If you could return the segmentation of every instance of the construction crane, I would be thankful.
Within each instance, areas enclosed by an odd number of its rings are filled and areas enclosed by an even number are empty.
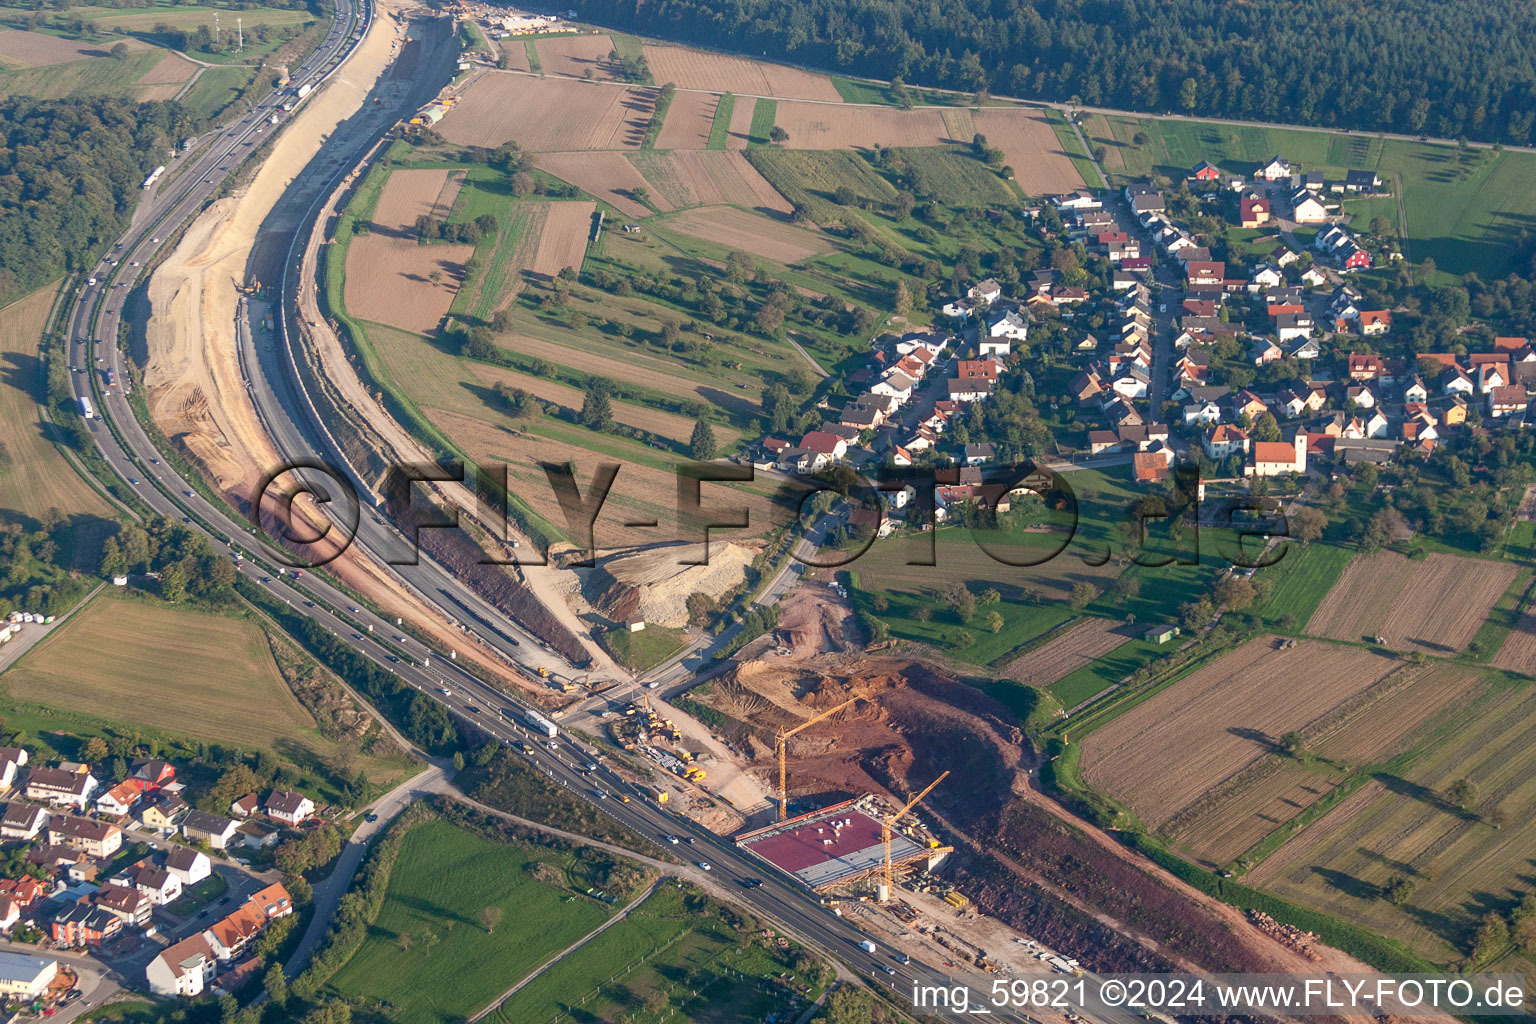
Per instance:
[[[947,770],[914,797],[896,813],[882,820],[882,838],[884,850],[884,884],[878,896],[878,901],[882,903],[889,899],[889,895],[894,883],[891,849],[892,830],[896,823],[947,777],[951,773]]]
[[[787,817],[787,786],[786,751],[788,738],[801,731],[858,702],[863,698],[855,697],[816,716],[787,731],[781,729],[776,743],[779,771],[779,810],[778,821],[784,821]]]

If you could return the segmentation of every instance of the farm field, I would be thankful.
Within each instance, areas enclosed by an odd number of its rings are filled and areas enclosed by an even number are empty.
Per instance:
[[[1017,194],[998,172],[971,154],[952,147],[900,148],[893,153],[923,182],[921,193],[945,196],[947,201],[960,205],[979,206],[1006,204],[1017,200]]]
[[[42,99],[56,99],[85,94],[132,97],[138,80],[158,65],[163,56],[163,51],[143,48],[121,59],[104,56],[39,67],[29,67],[0,72],[0,96],[22,95]]]
[[[155,5],[153,9],[126,13],[117,13],[108,9],[107,13],[90,15],[90,20],[104,30],[121,29],[131,33],[151,33],[157,25],[164,24],[174,29],[191,32],[203,25],[213,27],[215,11],[219,14],[223,26],[227,27],[233,17],[242,18],[246,27],[261,25],[283,26],[304,24],[314,20],[314,16],[306,9],[248,7],[240,9],[229,7]]]
[[[625,216],[635,219],[645,218],[654,212],[652,208],[634,198],[636,188],[649,188],[649,183],[623,153],[614,152],[598,153],[571,152],[540,154],[535,161],[539,168],[576,186],[596,199],[613,207]],[[650,195],[651,206],[663,212],[673,209],[658,189]]]
[[[669,216],[651,226],[669,229],[786,264],[796,263],[830,250],[832,246],[829,239],[801,228],[757,214],[726,206],[698,208]]]
[[[6,456],[0,460],[0,506],[38,519],[54,507],[67,514],[106,515],[111,511],[105,500],[82,479],[44,435],[38,401],[41,396],[39,342],[55,296],[54,288],[44,288],[0,309],[0,421],[8,426],[3,440]]]
[[[1536,675],[1536,613],[1528,609],[1519,615],[1514,625],[1492,660],[1492,664],[1496,667],[1529,675]]]
[[[725,145],[727,149],[746,149],[750,141],[750,131],[755,111],[755,101],[750,97],[737,97],[734,103],[730,120],[727,127]]]
[[[147,49],[147,45],[137,40],[115,40],[95,41],[73,40],[40,32],[4,29],[0,31],[0,65],[8,67],[40,67],[96,58],[110,58],[109,49],[115,42],[122,41],[130,51]]]
[[[1091,732],[1082,741],[1083,779],[1127,804],[1150,829],[1161,826],[1204,794],[1269,753],[1284,734],[1303,727],[1386,675],[1397,662],[1361,647],[1340,647],[1307,640],[1280,650],[1274,637],[1259,637],[1194,672]]]
[[[327,984],[328,993],[343,999],[362,998],[383,1006],[382,1018],[400,1024],[442,1024],[466,1019],[493,1003],[498,995],[544,960],[602,923],[612,913],[605,904],[583,896],[572,899],[571,886],[585,888],[595,882],[572,856],[536,846],[496,842],[439,820],[429,820],[407,832],[392,872],[384,905],[364,944]],[[541,864],[566,883],[558,888],[533,877],[534,867]],[[501,911],[500,921],[488,932],[480,917],[488,907]]]
[[[643,139],[654,108],[653,90],[579,82],[561,78],[543,79],[520,74],[488,72],[481,75],[436,127],[449,143],[493,148],[514,139],[527,151],[543,153],[579,150],[636,149]],[[551,110],[561,111],[558,117],[547,116]]]
[[[1299,730],[1311,759],[1304,763],[1285,754],[1271,753],[1197,800],[1162,828],[1171,841],[1211,867],[1225,866],[1279,827],[1295,819],[1345,780],[1349,772],[1398,756],[1443,713],[1474,698],[1481,677],[1475,669],[1437,662],[1418,667],[1401,667],[1377,683]]]
[[[1410,255],[1415,261],[1431,256],[1443,272],[1477,271],[1486,281],[1515,269],[1508,234],[1536,214],[1536,195],[1522,185],[1536,172],[1536,153],[1472,150],[1462,154],[1452,147],[1343,133],[1309,132],[1257,126],[1090,115],[1083,128],[1092,143],[1105,148],[1104,169],[1116,178],[1146,178],[1157,172],[1180,178],[1205,158],[1229,171],[1245,173],[1276,152],[1306,168],[1337,177],[1350,168],[1375,170],[1402,194]],[[1355,203],[1368,218],[1370,200]],[[1138,131],[1148,139],[1145,145],[1134,144]]]
[[[724,921],[724,910],[666,884],[622,920],[570,955],[560,960],[502,1005],[493,1019],[504,1024],[557,1020],[600,1021],[621,1019],[625,1007],[643,1006],[663,996],[680,1011],[675,1020],[707,1024],[770,1019],[785,1006],[784,996],[763,991],[766,981],[792,971],[793,954],[748,943]]]
[[[660,195],[673,207],[734,205],[766,213],[789,215],[792,206],[757,170],[741,153],[726,151],[680,151],[667,153],[654,152],[633,154],[629,157],[650,185],[653,192]]]
[[[137,81],[136,97],[142,101],[165,100],[173,99],[198,70],[198,66],[176,54],[168,53]]]
[[[420,334],[436,331],[449,310],[465,274],[465,265],[475,247],[455,244],[419,245],[414,238],[394,238],[368,234],[351,239],[346,257],[345,306],[350,315]]]
[[[1253,607],[1252,611],[1274,625],[1289,617],[1291,629],[1307,622],[1348,565],[1355,553],[1350,549],[1319,542],[1306,545],[1288,543],[1280,560],[1257,571],[1255,578],[1271,582],[1271,595],[1268,600]]]
[[[1432,960],[1447,961],[1466,955],[1484,910],[1505,908],[1528,874],[1530,853],[1536,838],[1536,694],[1528,685],[1495,682],[1485,693],[1441,715],[1404,767],[1379,772],[1359,790],[1302,830],[1248,873],[1247,879],[1283,897],[1318,908],[1407,942]],[[1399,873],[1415,884],[1411,896],[1400,908],[1380,897],[1382,885]],[[1474,794],[1463,810],[1445,796],[1460,778],[1470,781]]]
[[[714,94],[684,91],[675,94],[666,113],[664,122],[655,142],[655,148],[659,150],[690,149],[703,150],[708,146],[716,112],[720,97]]]
[[[1059,194],[1083,186],[1083,179],[1042,111],[1002,108],[984,108],[970,112],[976,132],[986,135],[989,145],[1003,150],[1005,162],[1013,167],[1020,188],[1032,195]],[[962,136],[959,141],[969,143],[969,136]]]
[[[1119,683],[1155,656],[1168,653],[1178,648],[1180,641],[1172,640],[1160,645],[1152,641],[1139,638],[1133,638],[1051,683],[1049,688],[1065,708],[1072,709],[1097,696]]]
[[[191,110],[204,117],[212,117],[229,105],[257,74],[254,68],[238,66],[223,67],[206,68],[180,102]]]
[[[1124,623],[1090,616],[1073,626],[1069,631],[1003,666],[1002,674],[1025,684],[1044,687],[1054,683],[1126,643],[1130,638],[1122,629]]]
[[[643,51],[655,83],[673,82],[680,90],[699,90],[718,93],[729,92],[741,95],[841,102],[841,96],[829,77],[792,68],[731,55],[713,53],[676,46],[645,44]]]
[[[330,752],[335,744],[319,735],[313,718],[293,695],[274,660],[264,632],[253,623],[142,601],[99,596],[20,660],[4,677],[5,690],[13,697],[73,712],[110,715],[114,719],[174,734],[252,749],[273,749],[304,764]]]
[[[1355,642],[1378,634],[1394,650],[1419,650],[1437,655],[1459,652],[1472,640],[1493,606],[1513,580],[1518,569],[1510,564],[1436,553],[1416,562],[1393,552],[1356,556],[1306,625],[1309,633]]]
[[[579,413],[583,403],[584,392],[577,388],[554,381],[485,364],[472,363],[469,370],[489,388],[501,383],[527,391],[545,402],[559,406],[573,413]],[[664,437],[680,445],[686,444],[694,428],[695,420],[678,415],[615,399],[612,403],[615,422]],[[739,438],[739,432],[719,424],[712,424],[718,443],[729,444]]]
[[[371,218],[374,227],[390,233],[413,228],[419,216],[426,215],[446,220],[463,183],[465,174],[444,169],[396,169],[390,173],[379,196]]]
[[[538,242],[527,270],[531,275],[548,280],[553,279],[561,270],[569,267],[579,271],[582,265],[591,231],[595,203],[589,202],[560,202],[547,204],[547,212],[538,236]]]
[[[561,35],[539,38],[534,41],[544,75],[552,75],[613,81],[617,79],[614,66],[607,60],[614,47],[613,40],[607,35]]]

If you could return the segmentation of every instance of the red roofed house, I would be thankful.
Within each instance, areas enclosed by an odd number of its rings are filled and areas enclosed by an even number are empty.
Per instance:
[[[991,359],[980,360],[960,360],[956,362],[955,379],[986,378],[995,381],[999,379],[1001,367],[999,363]]]
[[[1363,311],[1359,314],[1360,330],[1363,335],[1376,335],[1385,334],[1391,330],[1392,318],[1390,311],[1382,310],[1375,311]]]
[[[1198,181],[1212,181],[1219,180],[1221,173],[1219,168],[1207,161],[1204,161],[1195,167],[1191,175],[1192,178]]]
[[[1173,458],[1172,450],[1163,445],[1156,449],[1143,452],[1139,451],[1133,454],[1134,478],[1139,483],[1155,483],[1166,479],[1169,474]]]
[[[1347,371],[1350,379],[1358,381],[1368,381],[1373,380],[1380,376],[1382,369],[1381,360],[1379,356],[1371,354],[1352,354],[1348,356]]]
[[[174,766],[162,760],[145,760],[136,765],[126,781],[141,793],[148,793],[159,789],[175,781],[176,773]]]
[[[1255,196],[1247,196],[1240,201],[1240,225],[1244,228],[1256,228],[1266,223],[1270,220],[1271,210],[1269,200]]]
[[[1501,418],[1521,414],[1527,403],[1527,396],[1525,387],[1517,386],[1495,387],[1489,391],[1489,415],[1493,418]]]
[[[1191,261],[1185,266],[1188,283],[1193,286],[1204,285],[1224,286],[1225,278],[1225,263],[1218,261]]]
[[[1342,265],[1345,269],[1369,269],[1372,265],[1371,253],[1355,246],[1343,260]]]
[[[826,431],[815,430],[809,432],[802,438],[799,447],[807,451],[821,455],[833,460],[841,459],[846,454],[847,446],[843,439]]]

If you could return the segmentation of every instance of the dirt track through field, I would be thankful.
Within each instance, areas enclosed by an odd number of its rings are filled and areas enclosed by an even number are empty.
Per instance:
[[[622,153],[548,153],[539,155],[534,161],[538,167],[572,184],[631,218],[640,219],[652,215],[654,211],[632,197],[636,188],[644,188],[651,193],[651,201],[661,212],[670,211],[672,207],[658,190],[652,189],[647,181]]]
[[[728,151],[682,151],[670,153],[637,153],[629,156],[652,187],[652,191],[663,196],[675,207],[734,205],[762,212],[789,214],[793,207],[757,170],[741,153]]]
[[[1273,636],[1257,638],[1195,672],[1089,734],[1082,741],[1083,778],[1127,803],[1148,827],[1157,828],[1209,790],[1276,748],[1285,732],[1297,730],[1386,675],[1398,662],[1367,649],[1304,640],[1289,649],[1277,649]]]
[[[661,130],[655,142],[655,148],[663,151],[680,149],[703,150],[707,147],[719,96],[710,93],[690,92],[677,92],[669,107]]]
[[[812,232],[760,215],[725,206],[695,208],[670,217],[665,222],[665,227],[719,245],[744,251],[786,264],[795,263],[832,249],[831,242]]]
[[[1396,650],[1416,650],[1442,655],[1459,652],[1470,642],[1518,571],[1514,565],[1482,559],[1434,553],[1417,562],[1394,552],[1385,551],[1355,557],[1320,604],[1307,625],[1307,632],[1357,642],[1380,634],[1386,646]]]
[[[711,53],[682,47],[646,44],[643,49],[654,80],[659,84],[671,82],[681,89],[729,92],[750,96],[776,97],[841,102],[841,97],[831,79],[826,76],[778,65],[730,55]]]
[[[654,110],[654,89],[621,88],[560,78],[545,79],[517,73],[487,71],[468,87],[462,98],[437,125],[438,132],[450,143],[494,148],[508,141],[517,141],[526,151],[537,152],[639,148]]]
[[[1001,674],[1029,685],[1047,686],[1115,650],[1131,638],[1120,630],[1123,624],[1113,620],[1093,617],[1076,624],[1064,634],[1010,662],[1002,668]]]

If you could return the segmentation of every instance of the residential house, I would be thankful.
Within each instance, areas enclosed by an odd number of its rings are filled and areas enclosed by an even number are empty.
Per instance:
[[[1235,453],[1247,453],[1250,443],[1250,439],[1247,433],[1235,425],[1225,424],[1218,424],[1205,433],[1204,448],[1207,456],[1214,460],[1224,459]]]
[[[0,838],[29,842],[35,839],[49,820],[50,814],[45,808],[20,801],[12,801],[5,804],[0,809]]]
[[[0,934],[8,934],[20,922],[21,908],[17,901],[8,896],[0,896]]]
[[[1186,405],[1183,410],[1183,422],[1187,425],[1212,426],[1222,421],[1221,407],[1215,401],[1205,401]]]
[[[1094,210],[1102,208],[1102,202],[1090,192],[1082,188],[1074,192],[1058,198],[1056,204],[1060,210]]]
[[[1269,411],[1268,405],[1254,393],[1245,389],[1238,393],[1233,399],[1233,417],[1238,418],[1246,417],[1250,422],[1255,421],[1265,413]]]
[[[126,926],[139,929],[147,927],[151,922],[154,903],[135,887],[115,885],[108,885],[100,888],[91,898],[96,905],[122,919]]]
[[[1307,446],[1307,434],[1300,430],[1292,442],[1253,442],[1248,463],[1245,469],[1245,476],[1267,477],[1306,472]]]
[[[1372,265],[1372,258],[1369,252],[1352,243],[1338,253],[1339,264],[1342,269],[1351,270],[1369,269]]]
[[[182,820],[181,827],[182,835],[191,842],[204,844],[215,850],[224,850],[238,828],[238,823],[231,819],[216,814],[193,809]]]
[[[1284,277],[1279,268],[1269,264],[1264,264],[1257,268],[1250,276],[1247,291],[1257,293],[1264,290],[1277,287],[1283,283]]]
[[[1327,220],[1328,214],[1325,204],[1315,195],[1310,191],[1304,191],[1293,197],[1292,208],[1292,220],[1299,224],[1313,224],[1322,223]]]
[[[1445,375],[1441,389],[1443,393],[1448,394],[1469,395],[1475,393],[1477,389],[1468,373],[1459,366],[1453,366],[1451,373]]]
[[[1255,195],[1250,195],[1241,199],[1239,203],[1239,216],[1240,226],[1244,228],[1256,228],[1268,222],[1271,216],[1271,209],[1269,200]]]
[[[218,968],[218,960],[206,932],[200,932],[160,952],[146,967],[146,978],[150,992],[158,996],[194,997],[200,995],[215,976]]]
[[[1255,366],[1262,366],[1274,362],[1282,360],[1285,355],[1284,351],[1275,341],[1262,337],[1255,339],[1249,353]]]
[[[1326,273],[1314,264],[1301,272],[1301,280],[1306,286],[1316,288],[1326,284],[1328,280]]]
[[[1497,362],[1477,362],[1473,369],[1477,377],[1479,393],[1488,394],[1497,388],[1511,385],[1510,375],[1506,364]]]
[[[179,878],[148,860],[141,860],[109,879],[110,884],[136,888],[158,906],[165,906],[180,897],[183,891],[183,886]]]
[[[869,389],[870,394],[878,396],[892,398],[901,404],[909,400],[916,383],[911,377],[899,370],[894,370]]]
[[[1303,339],[1310,336],[1314,325],[1310,317],[1304,313],[1283,313],[1275,317],[1275,325],[1278,338],[1282,344],[1295,340]]]
[[[1290,249],[1285,245],[1281,244],[1271,251],[1268,257],[1268,262],[1278,267],[1283,268],[1300,260],[1298,254]]]
[[[1356,407],[1364,409],[1373,409],[1377,403],[1375,395],[1368,385],[1354,385],[1347,388],[1346,393],[1346,402],[1353,402]]]
[[[1173,451],[1165,445],[1160,445],[1148,451],[1139,451],[1133,454],[1133,473],[1135,481],[1139,483],[1156,483],[1166,479],[1169,475],[1173,460]]]
[[[1390,431],[1390,421],[1380,409],[1376,409],[1364,422],[1364,434],[1366,438],[1374,439],[1386,437]]]
[[[997,302],[1002,296],[1002,288],[998,281],[989,278],[976,284],[968,289],[966,297],[974,302],[984,302],[990,305]]]
[[[963,450],[963,461],[966,466],[975,466],[990,463],[995,459],[996,454],[995,445],[988,443],[979,443],[977,444],[965,444]]]
[[[961,319],[968,319],[974,312],[974,303],[967,299],[956,299],[947,303],[941,308],[941,312],[946,316]]]
[[[1125,399],[1141,399],[1147,396],[1150,381],[1146,372],[1136,367],[1132,367],[1110,382],[1110,389]]]
[[[309,798],[291,791],[275,790],[268,797],[264,805],[264,810],[268,817],[296,827],[315,813],[315,805]],[[814,436],[821,432],[812,431],[803,438],[800,446],[841,459],[847,448],[841,440],[830,435]],[[813,440],[818,447],[814,448],[808,443]]]
[[[142,793],[148,793],[161,789],[174,783],[176,778],[176,769],[170,764],[162,760],[154,759],[144,759],[136,762],[126,781]]]
[[[1220,261],[1190,261],[1185,267],[1188,284],[1192,286],[1207,285],[1222,286],[1225,280],[1225,263]]]
[[[98,948],[122,932],[124,925],[123,919],[92,903],[82,900],[70,905],[55,915],[50,927],[53,940],[58,945],[69,948],[86,946]]]
[[[1298,417],[1308,410],[1307,400],[1292,390],[1288,389],[1283,389],[1276,394],[1276,407],[1283,416],[1289,419]]]
[[[169,835],[179,830],[181,819],[190,809],[186,802],[177,794],[162,791],[145,801],[139,810],[139,820],[145,829]]]
[[[41,997],[51,986],[58,975],[57,960],[45,959],[12,952],[0,952],[0,999],[12,1003],[26,1003]]]
[[[1493,387],[1488,394],[1488,406],[1490,418],[1504,418],[1523,414],[1528,400],[1525,388],[1518,386]]]
[[[1018,310],[1009,310],[989,320],[986,340],[992,339],[1005,339],[1021,341],[1027,340],[1028,330],[1028,321]]]
[[[1381,188],[1382,180],[1379,175],[1372,171],[1351,169],[1347,173],[1343,184],[1345,191],[1356,192],[1375,192]]]
[[[1089,450],[1091,454],[1097,455],[1109,450],[1119,448],[1121,444],[1121,439],[1118,432],[1107,430],[1091,430],[1088,434]]]
[[[202,852],[179,846],[171,849],[167,852],[164,865],[165,869],[180,880],[184,888],[196,885],[210,876],[212,868],[210,858]]]
[[[1319,358],[1321,354],[1321,347],[1318,341],[1310,337],[1298,340],[1288,352],[1289,358],[1310,360]]]
[[[1359,316],[1360,331],[1362,335],[1370,336],[1386,334],[1391,330],[1392,316],[1390,311],[1382,310],[1375,310],[1371,311],[1360,311]]]
[[[116,825],[76,816],[60,816],[52,819],[47,826],[48,841],[51,845],[67,847],[98,859],[109,858],[122,847],[123,830]]]
[[[80,813],[84,814],[99,788],[99,783],[89,771],[72,772],[61,769],[35,768],[29,772],[24,791],[27,799],[59,807],[72,806]]]
[[[1374,381],[1382,375],[1383,369],[1381,358],[1375,354],[1365,353],[1353,353],[1348,355],[1346,369],[1349,379],[1360,382]]]
[[[969,378],[950,378],[946,382],[948,400],[964,403],[980,401],[989,398],[994,388],[994,380],[986,377],[973,377]]]
[[[127,816],[139,798],[142,791],[129,781],[124,781],[96,798],[95,807],[97,813],[113,818],[120,819]]]
[[[1197,181],[1218,181],[1222,176],[1220,170],[1213,164],[1208,161],[1203,161],[1195,166],[1189,177]]]
[[[1420,377],[1415,375],[1404,390],[1404,401],[1412,403],[1425,403],[1428,398],[1428,391]]]
[[[1280,181],[1289,179],[1293,170],[1289,162],[1277,155],[1256,168],[1253,177],[1267,181]]]

